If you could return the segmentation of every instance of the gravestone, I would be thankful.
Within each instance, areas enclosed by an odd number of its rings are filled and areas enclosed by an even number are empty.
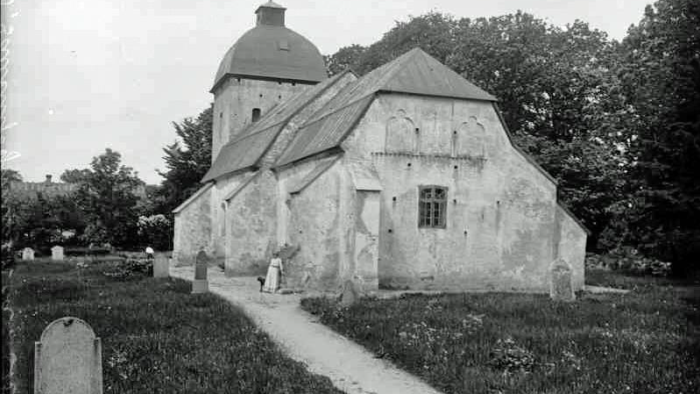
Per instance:
[[[193,283],[192,288],[192,293],[195,294],[205,293],[208,292],[207,267],[208,269],[209,258],[206,253],[202,249],[197,255],[195,261],[195,274]]]
[[[52,260],[55,260],[60,261],[64,260],[64,248],[61,246],[57,245],[51,248],[52,256]]]
[[[357,291],[355,283],[351,280],[346,280],[343,286],[343,290],[342,292],[340,301],[342,306],[348,307],[356,303],[359,298],[359,295]]]
[[[35,259],[35,253],[33,249],[28,247],[25,247],[22,251],[22,260],[29,261],[31,261]]]
[[[153,278],[165,278],[169,277],[169,260],[165,254],[161,253],[155,253],[155,259],[153,265]]]
[[[551,275],[550,292],[550,299],[557,301],[563,301],[570,302],[575,300],[575,295],[573,287],[572,272],[571,266],[563,259],[557,259],[551,266],[550,271]]]
[[[63,317],[52,322],[44,330],[39,341],[35,343],[34,394],[101,394],[103,389],[101,343],[90,326],[82,320],[74,317]]]

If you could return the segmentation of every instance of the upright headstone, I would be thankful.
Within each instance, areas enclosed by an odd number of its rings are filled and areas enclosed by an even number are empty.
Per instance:
[[[82,320],[74,317],[63,317],[52,322],[44,330],[39,341],[35,342],[34,387],[34,394],[102,394],[103,389],[101,343],[90,326]]]
[[[22,260],[29,261],[31,261],[35,259],[35,253],[33,249],[29,247],[25,247],[22,251]]]
[[[340,301],[342,306],[348,307],[354,304],[359,298],[355,283],[351,280],[346,280],[343,286],[343,290],[342,292]]]
[[[169,277],[169,260],[164,253],[156,253],[153,265],[153,278],[165,278]]]
[[[195,275],[193,283],[192,292],[194,294],[204,293],[208,292],[207,267],[208,269],[209,258],[206,253],[202,249],[197,255],[195,261]]]
[[[61,245],[57,245],[51,248],[52,256],[52,260],[56,260],[60,261],[64,260],[64,249]]]
[[[558,259],[552,263],[550,270],[551,275],[550,292],[550,296],[552,300],[569,302],[575,300],[575,295],[573,287],[572,272],[571,266],[563,259]]]

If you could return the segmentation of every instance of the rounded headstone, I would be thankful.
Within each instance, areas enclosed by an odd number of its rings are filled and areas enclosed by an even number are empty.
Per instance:
[[[355,283],[351,280],[345,280],[343,287],[343,291],[341,295],[341,305],[348,307],[356,303],[359,298]]]
[[[57,245],[51,248],[52,256],[52,260],[55,260],[59,261],[64,260],[64,249],[61,245]]]
[[[573,286],[572,269],[570,265],[563,259],[559,259],[552,263],[550,270],[550,295],[551,299],[559,301],[575,301],[575,295]]]
[[[75,317],[63,317],[52,322],[43,331],[39,342],[35,342],[35,393],[68,394],[98,394],[102,393],[101,345],[92,328],[84,321]]]

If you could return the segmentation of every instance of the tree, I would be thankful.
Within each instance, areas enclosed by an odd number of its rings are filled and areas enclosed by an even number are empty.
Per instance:
[[[334,54],[329,56],[324,56],[324,58],[329,75],[333,76],[343,71],[348,68],[354,69],[358,67],[361,58],[367,48],[356,44],[341,48]]]
[[[622,199],[627,150],[619,148],[625,144],[625,125],[626,109],[619,93],[620,81],[610,71],[617,62],[616,45],[608,40],[605,33],[592,29],[585,22],[577,21],[563,29],[548,24],[532,15],[520,11],[514,14],[490,18],[460,19],[434,12],[412,18],[407,22],[400,22],[378,41],[364,50],[344,48],[330,57],[336,64],[349,64],[360,73],[365,73],[393,59],[414,47],[420,47],[438,60],[497,97],[507,125],[514,135],[514,142],[535,158],[559,183],[559,196],[594,233],[589,239],[591,247],[595,247],[599,236],[621,212],[610,207]]]
[[[132,168],[121,165],[121,155],[117,152],[107,148],[104,154],[93,158],[90,169],[84,170],[84,178],[80,183],[77,193],[78,204],[91,223],[88,227],[90,234],[102,234],[99,239],[89,240],[94,241],[108,242],[113,245],[122,246],[136,242],[136,226],[138,215],[135,208],[139,199],[134,192],[137,187],[143,184]]]
[[[694,0],[661,0],[646,8],[643,18],[639,24],[630,28],[620,50],[623,60],[618,70],[619,77],[623,82],[623,93],[633,111],[634,121],[630,122],[632,163],[630,189],[632,209],[629,216],[630,236],[628,242],[636,244],[645,252],[659,258],[672,261],[675,273],[682,273],[700,268],[700,175],[700,83],[700,3]]]
[[[60,177],[60,181],[67,183],[80,183],[84,181],[89,176],[90,172],[88,169],[68,169],[63,172]]]
[[[23,219],[20,214],[23,212],[22,207],[22,199],[18,198],[11,189],[12,182],[22,182],[22,176],[15,170],[2,168],[1,173],[1,187],[2,197],[1,201],[2,231],[2,244],[12,244],[17,241],[19,233],[17,230]]]
[[[186,118],[180,123],[172,123],[179,140],[164,148],[167,172],[158,172],[164,179],[161,184],[160,190],[153,194],[153,198],[157,200],[159,204],[152,213],[165,213],[169,215],[171,211],[201,187],[200,182],[210,167],[212,150],[212,106],[200,113],[196,119]]]
[[[448,57],[453,53],[455,41],[454,32],[456,21],[451,16],[437,12],[430,12],[424,15],[410,18],[408,22],[397,22],[395,27],[385,34],[381,40],[371,45],[367,49],[362,51],[359,61],[351,64],[356,72],[362,75],[392,60],[411,49],[419,47],[443,63],[447,63]],[[347,56],[353,52],[344,47],[341,51],[345,50]],[[360,52],[356,47],[355,52]],[[337,57],[334,54],[331,58]]]

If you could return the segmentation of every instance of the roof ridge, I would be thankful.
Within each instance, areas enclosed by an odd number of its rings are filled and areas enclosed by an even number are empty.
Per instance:
[[[350,102],[329,112],[324,114],[317,118],[313,118],[309,121],[304,123],[300,128],[306,127],[314,124],[325,119],[326,118],[355,104],[358,102],[363,100],[370,96],[376,94],[376,91],[373,91]]]

